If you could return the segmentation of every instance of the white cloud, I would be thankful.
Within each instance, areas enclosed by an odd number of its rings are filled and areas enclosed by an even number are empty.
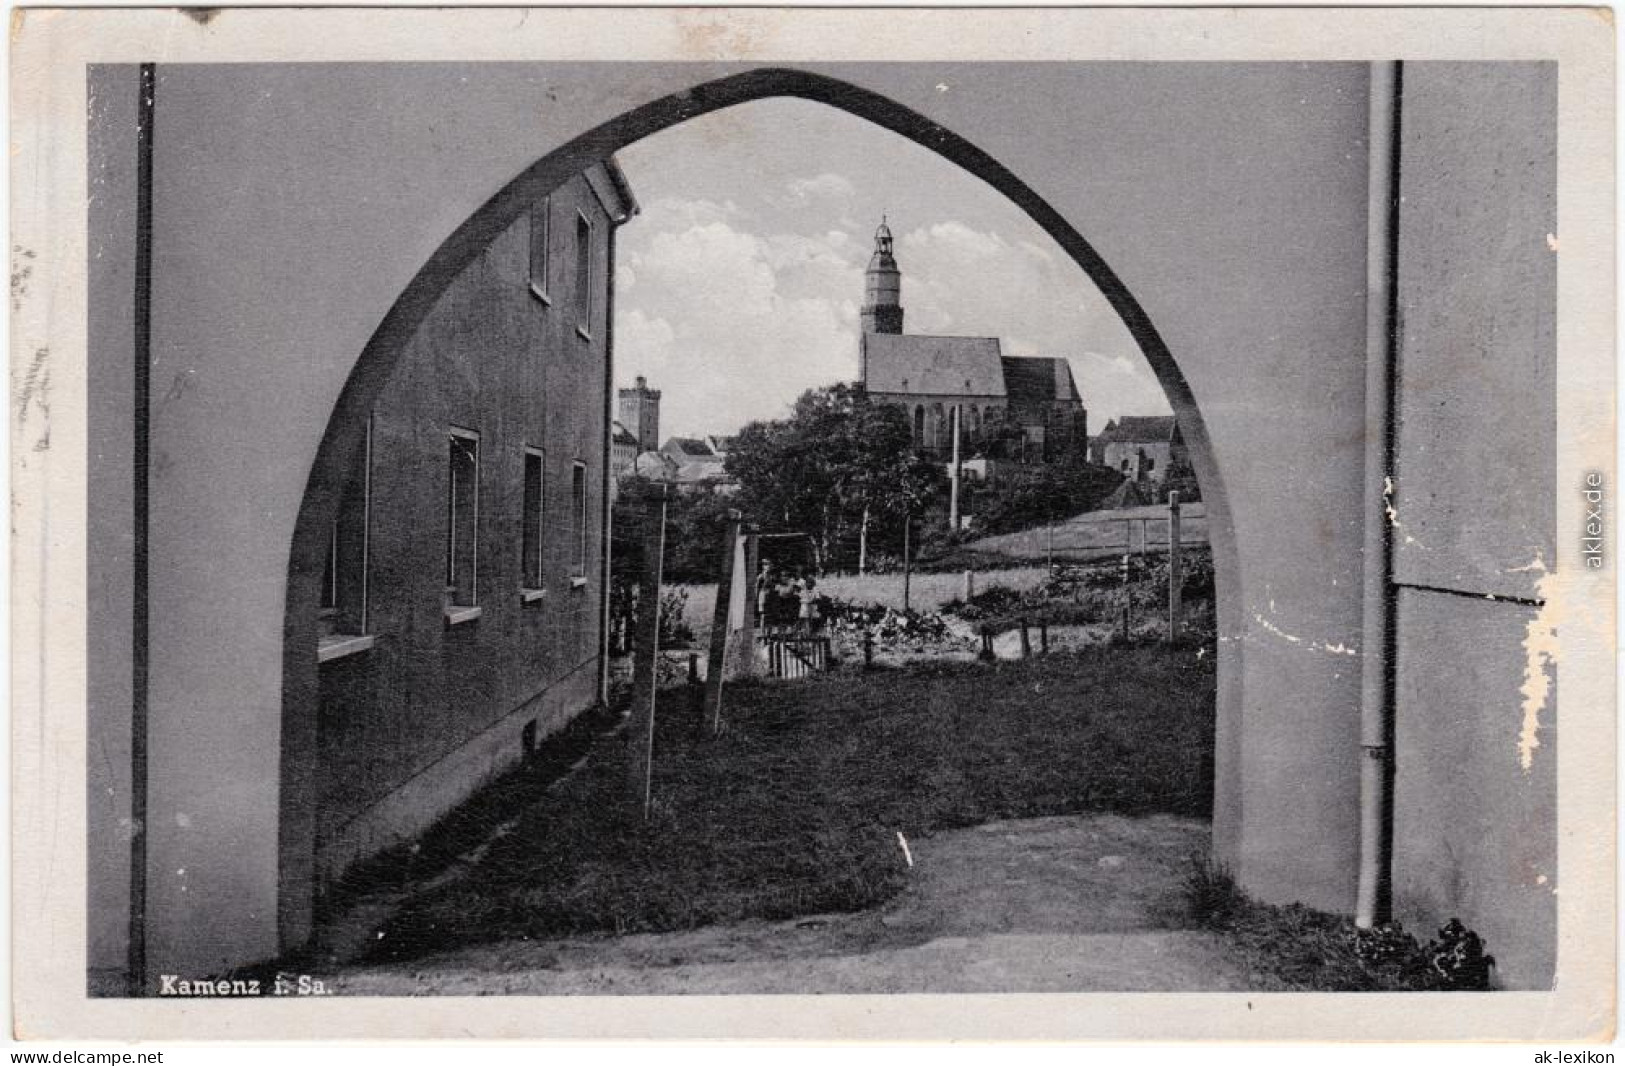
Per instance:
[[[849,272],[842,257],[819,238],[790,233],[758,235],[716,218],[698,224],[704,213],[672,205],[662,212],[671,228],[657,231],[634,223],[625,229],[618,255],[638,279],[617,311],[617,376],[623,383],[642,373],[663,390],[661,434],[732,433],[747,420],[778,417],[803,390],[856,376],[856,306],[829,283]]]
[[[787,191],[794,200],[804,203],[817,199],[848,199],[854,196],[857,190],[850,180],[838,174],[827,172],[811,178],[796,179],[788,183]]]
[[[878,214],[878,206],[859,202],[852,182],[834,172],[754,184],[743,171],[738,182],[714,198],[660,195],[622,230],[618,245],[617,377],[624,385],[641,372],[663,391],[662,434],[732,433],[750,419],[779,417],[801,391],[857,376],[857,316],[874,220],[857,225],[848,216]],[[1076,264],[1023,219],[1012,221],[1005,214],[967,212],[958,218],[923,221],[900,233],[898,244],[907,332],[999,336],[1009,354],[1068,356],[1095,429],[1121,414],[1156,414],[1169,410],[1160,386],[1119,319]]]

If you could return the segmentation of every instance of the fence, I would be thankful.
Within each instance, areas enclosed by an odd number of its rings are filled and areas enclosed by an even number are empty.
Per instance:
[[[1095,512],[1052,524],[1014,533],[989,536],[973,542],[969,547],[1005,554],[1014,558],[1038,561],[1083,561],[1132,554],[1164,553],[1169,547],[1169,512],[1165,506],[1155,505],[1116,511]],[[1182,518],[1180,540],[1182,546],[1205,546],[1208,542],[1205,508],[1198,502],[1185,505]]]
[[[830,642],[828,637],[814,636],[786,636],[768,635],[760,639],[767,653],[768,676],[784,679],[802,678],[828,669],[830,661]]]

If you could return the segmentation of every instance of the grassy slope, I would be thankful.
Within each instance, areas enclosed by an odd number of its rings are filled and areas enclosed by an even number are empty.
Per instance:
[[[911,836],[1003,818],[1095,811],[1207,814],[1211,790],[1213,659],[1185,650],[1145,647],[1001,664],[939,664],[867,674],[837,673],[803,682],[738,684],[729,688],[728,731],[718,740],[697,738],[691,713],[662,710],[657,740],[654,817],[645,824],[625,797],[622,739],[603,743],[582,771],[536,802],[469,877],[410,906],[387,927],[379,949],[394,957],[476,940],[587,931],[662,930],[747,918],[774,918],[871,906],[900,890],[907,875],[896,833]]]

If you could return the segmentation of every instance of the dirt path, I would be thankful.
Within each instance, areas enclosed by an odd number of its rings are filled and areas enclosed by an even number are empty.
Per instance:
[[[828,993],[1244,990],[1245,978],[1204,933],[1179,928],[1179,888],[1191,855],[1205,851],[1209,825],[1172,817],[1074,816],[1000,822],[908,841],[916,877],[905,892],[882,908],[857,914],[819,916],[784,922],[753,922],[673,933],[489,944],[388,966],[346,968],[327,977],[329,989],[351,995]]]

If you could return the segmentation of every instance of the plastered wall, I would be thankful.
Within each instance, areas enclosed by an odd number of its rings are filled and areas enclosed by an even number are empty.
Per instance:
[[[1425,938],[1452,917],[1481,932],[1509,988],[1549,987],[1553,971],[1557,881],[1556,775],[1558,744],[1558,668],[1541,656],[1541,639],[1558,621],[1541,608],[1544,576],[1556,561],[1554,487],[1556,399],[1556,65],[1409,63],[1404,72],[1399,263],[1398,446],[1394,494],[1395,580],[1400,585],[1394,880],[1395,912]]]
[[[284,588],[295,516],[332,410],[361,353],[409,282],[460,225],[538,158],[631,109],[744,68],[705,64],[527,64],[159,66],[156,104],[152,596],[152,854],[154,966],[205,968],[275,953]],[[1218,568],[1221,634],[1215,837],[1217,853],[1259,897],[1347,911],[1354,893],[1365,369],[1368,73],[1365,64],[1052,64],[877,64],[809,68],[881,95],[981,147],[1089,241],[1153,323],[1176,364],[1157,361],[1203,480]],[[91,358],[129,363],[112,332]],[[128,670],[110,647],[96,672]],[[575,146],[583,153],[621,147],[608,141]],[[117,854],[92,856],[110,870]]]

